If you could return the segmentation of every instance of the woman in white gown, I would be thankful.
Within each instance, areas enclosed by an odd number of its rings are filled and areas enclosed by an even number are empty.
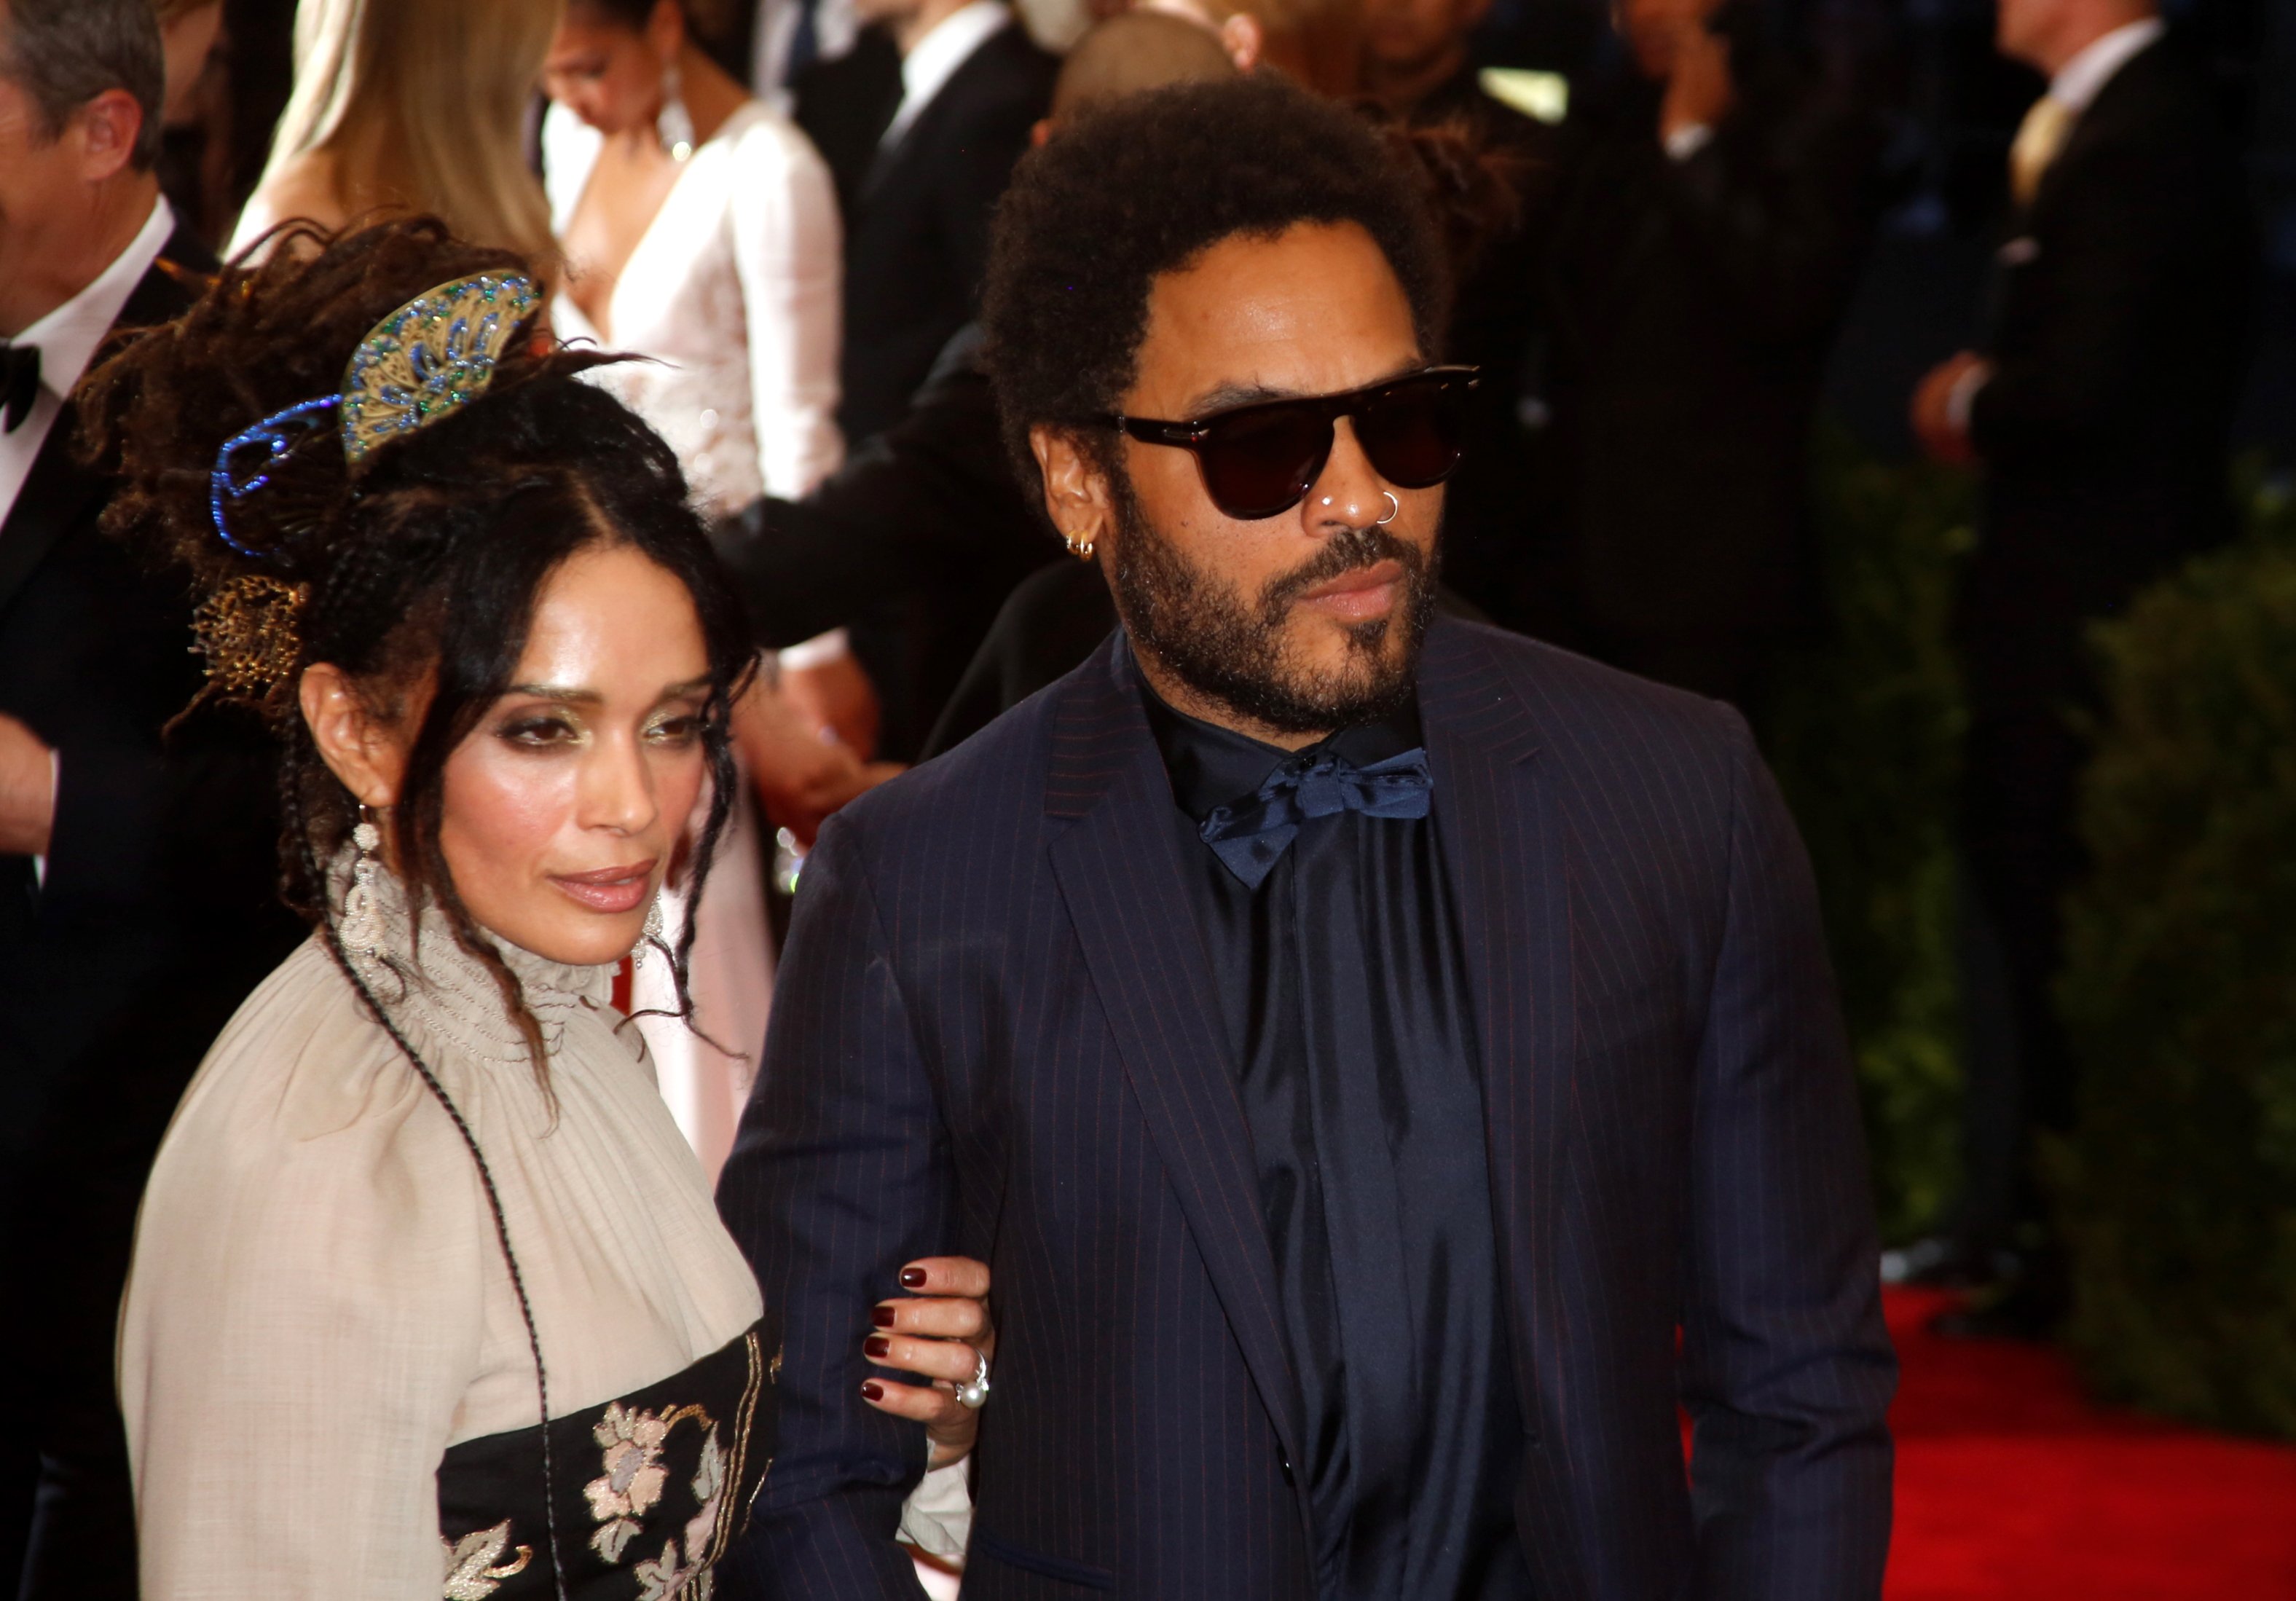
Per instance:
[[[136,343],[97,376],[92,408],[124,465],[112,521],[193,571],[212,695],[244,700],[271,718],[285,745],[289,885],[315,933],[239,1010],[189,1088],[156,1162],[141,1217],[118,1347],[145,1597],[701,1599],[767,1468],[779,1330],[653,1085],[644,1044],[606,1002],[615,963],[637,946],[681,1001],[685,952],[659,940],[650,909],[706,781],[730,781],[729,708],[751,667],[745,630],[668,450],[569,357],[532,348],[537,288],[512,257],[448,242],[433,224],[391,224],[283,250],[254,272],[230,270],[185,319]],[[877,1381],[886,1409],[937,1424],[936,1457],[963,1449],[970,1415],[944,1392]],[[883,1365],[952,1380],[978,1373],[971,1345],[902,1338]],[[977,1301],[896,1301],[896,1327],[929,1304],[982,1338]],[[700,893],[727,809],[707,808],[691,879]],[[920,1496],[964,1501],[947,1461]]]
[[[800,131],[742,89],[689,39],[677,0],[571,0],[548,54],[543,79],[554,101],[542,124],[545,183],[566,273],[552,314],[559,335],[654,358],[603,369],[598,377],[672,445],[703,508],[722,516],[766,494],[797,498],[838,465],[842,449],[836,424],[840,241],[834,189],[824,164]],[[644,1021],[673,1111],[713,1178],[729,1148],[764,1034],[772,962],[764,899],[763,831],[746,792],[736,806],[718,888],[696,930],[693,982],[702,1039],[659,1019]],[[660,975],[637,975],[632,993],[642,1012],[663,1006]],[[683,926],[684,899],[674,892],[666,909],[673,927]],[[834,640],[811,653],[834,655]]]

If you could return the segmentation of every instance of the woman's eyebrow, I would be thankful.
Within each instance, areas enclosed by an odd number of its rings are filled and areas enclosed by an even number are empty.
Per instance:
[[[538,684],[512,685],[504,691],[505,694],[522,695],[563,702],[591,704],[602,704],[606,697],[601,692],[592,689]]]

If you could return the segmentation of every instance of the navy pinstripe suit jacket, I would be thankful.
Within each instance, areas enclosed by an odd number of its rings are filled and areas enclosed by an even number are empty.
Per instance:
[[[954,751],[863,799],[824,828],[800,894],[759,1082],[718,1192],[721,1213],[758,1270],[780,1367],[778,1447],[749,1536],[719,1572],[727,1594],[815,1598],[917,1594],[892,1531],[922,1463],[922,1432],[869,1409],[857,1395],[870,1310],[911,1258],[956,1252],[991,1262],[1001,1349],[977,1453],[968,1597],[1310,1597],[1300,1430],[1248,1135],[1168,815],[1169,786],[1119,642]],[[1890,1519],[1892,1355],[1883,1329],[1857,1106],[1806,860],[1781,800],[1734,713],[1510,635],[1439,619],[1429,635],[1419,696],[1481,1035],[1489,1168],[1527,1447],[1516,1510],[1540,1594],[1562,1601],[1846,1601],[1879,1595]],[[1677,1403],[1696,1424],[1685,1476]]]

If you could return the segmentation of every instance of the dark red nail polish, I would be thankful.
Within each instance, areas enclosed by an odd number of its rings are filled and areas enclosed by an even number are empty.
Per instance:
[[[890,1328],[893,1326],[896,1319],[895,1309],[886,1305],[880,1305],[873,1309],[872,1318],[874,1326],[881,1328]]]
[[[890,1339],[881,1335],[872,1335],[865,1341],[865,1354],[873,1359],[880,1359],[888,1356],[890,1351]]]
[[[914,1290],[923,1288],[929,1279],[926,1270],[918,1267],[910,1267],[903,1269],[899,1277],[901,1285],[906,1288]]]
[[[860,1387],[861,1392],[865,1399],[873,1401],[881,1400],[883,1396],[883,1386],[874,1379],[864,1382]]]

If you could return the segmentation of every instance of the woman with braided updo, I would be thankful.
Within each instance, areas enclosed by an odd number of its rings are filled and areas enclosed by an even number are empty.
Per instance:
[[[146,1597],[702,1597],[770,1459],[780,1326],[714,1211],[706,1180],[654,1089],[641,1037],[609,998],[622,956],[666,966],[683,1013],[687,940],[664,942],[651,910],[701,797],[685,883],[706,885],[733,779],[727,717],[750,669],[748,639],[668,447],[580,370],[603,359],[537,341],[537,292],[516,258],[459,244],[427,219],[310,239],[223,278],[182,320],[133,344],[100,373],[87,405],[125,468],[111,521],[195,575],[210,698],[247,703],[283,737],[286,889],[315,932],[239,1010],[187,1092],[152,1174],[122,1318],[119,1351]],[[907,1371],[978,1383],[985,1269],[939,1260],[923,1263],[923,1299],[897,1301],[896,1329],[963,1337],[898,1342]],[[929,1424],[937,1459],[970,1447],[972,1413],[948,1390],[887,1384],[888,1408]]]

